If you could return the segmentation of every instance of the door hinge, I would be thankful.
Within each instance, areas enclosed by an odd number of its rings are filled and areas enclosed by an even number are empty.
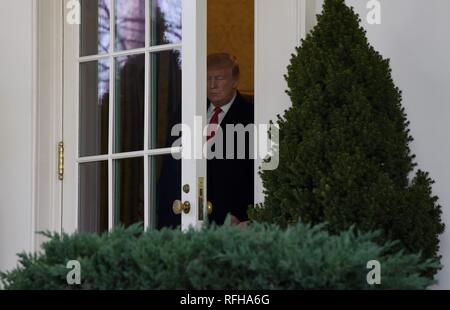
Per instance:
[[[64,178],[64,142],[60,142],[58,145],[58,178],[61,182]]]

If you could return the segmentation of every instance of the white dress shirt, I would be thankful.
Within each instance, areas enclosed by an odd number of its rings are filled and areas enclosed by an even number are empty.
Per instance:
[[[222,111],[219,115],[218,118],[218,124],[220,125],[225,117],[230,108],[235,100],[237,95],[237,93],[235,93],[235,94],[231,101],[225,105],[221,107]],[[211,103],[208,109],[207,114],[208,124],[210,123],[212,116],[213,118],[214,111],[216,107],[213,103]]]

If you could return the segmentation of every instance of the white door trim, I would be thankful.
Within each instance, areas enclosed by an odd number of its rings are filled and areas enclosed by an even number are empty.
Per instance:
[[[191,129],[193,141],[183,141],[183,145],[190,144],[190,151],[184,147],[183,152],[184,156],[194,155],[192,159],[183,159],[182,168],[182,185],[188,184],[191,189],[189,193],[182,192],[182,202],[189,201],[193,207],[190,213],[182,215],[182,229],[185,230],[192,226],[198,229],[200,224],[199,217],[199,203],[198,199],[199,189],[199,178],[204,178],[206,188],[206,158],[202,156],[200,160],[196,155],[203,154],[203,146],[206,141],[202,130],[206,122],[207,82],[206,76],[207,66],[207,0],[197,0],[195,1],[183,1],[182,57],[183,61],[182,66],[182,102],[183,106],[182,113],[182,118],[184,125]],[[206,212],[206,190],[203,196],[203,215],[205,218]],[[196,61],[185,61],[188,59],[196,59]],[[203,120],[201,124],[197,124],[198,120]]]
[[[64,92],[63,96],[64,112],[65,168],[65,177],[63,187],[63,203],[62,226],[66,232],[75,232],[78,226],[78,196],[77,192],[78,184],[78,164],[87,161],[108,160],[109,204],[109,229],[112,229],[115,222],[113,208],[113,161],[117,158],[144,157],[144,192],[145,227],[149,225],[149,213],[148,185],[149,163],[148,156],[162,151],[148,151],[148,120],[146,116],[145,129],[146,134],[145,151],[125,154],[114,154],[113,149],[114,116],[114,60],[116,56],[145,53],[147,65],[149,61],[149,52],[172,49],[181,47],[183,58],[182,67],[183,76],[182,116],[183,124],[189,127],[192,131],[194,140],[190,142],[191,149],[202,148],[203,143],[202,130],[194,131],[199,116],[206,120],[206,6],[206,0],[197,0],[193,1],[182,1],[183,7],[182,13],[183,23],[182,43],[153,47],[149,47],[149,38],[148,26],[146,38],[147,44],[145,48],[122,52],[117,52],[113,50],[114,45],[113,36],[110,37],[110,52],[100,57],[109,59],[110,69],[110,85],[109,150],[108,155],[85,158],[78,158],[78,125],[79,63],[96,60],[100,56],[79,57],[78,52],[79,25],[64,25]],[[206,159],[197,159],[183,159],[182,170],[182,184],[189,184],[191,189],[189,193],[180,193],[179,198],[183,201],[189,201],[191,205],[191,210],[189,214],[182,214],[182,229],[187,229],[190,225],[196,228],[200,226],[198,210],[198,178],[202,177],[206,178]],[[146,115],[150,112],[148,98],[149,88],[147,79],[146,84]],[[114,33],[115,21],[113,16],[110,20],[111,33]],[[206,194],[202,205],[206,206]],[[114,12],[113,1],[110,10]],[[146,80],[149,76],[147,67]]]
[[[78,132],[78,95],[79,83],[78,62],[74,61],[78,58],[78,47],[79,25],[69,25],[64,21],[62,26],[63,34],[63,63],[63,83],[62,88],[63,124],[62,135],[65,146],[65,156],[63,189],[62,189],[61,222],[62,230],[67,233],[72,233],[76,231],[78,224],[78,197],[77,190],[67,190],[70,189],[78,189],[78,172],[76,160],[76,156],[78,153],[78,147],[77,134],[67,134],[63,128],[74,128],[75,132]],[[65,16],[66,7],[69,0],[63,0],[63,11],[62,16]],[[66,42],[77,42],[75,46]]]
[[[58,179],[57,170],[57,146],[62,137],[62,46],[63,36],[62,31],[63,27],[62,4],[61,0],[49,0],[41,1],[33,0],[35,16],[33,36],[33,44],[35,52],[34,67],[35,89],[32,94],[36,101],[34,105],[36,108],[33,114],[36,122],[34,126],[35,130],[33,147],[34,151],[34,173],[33,200],[34,204],[32,216],[33,221],[32,228],[32,241],[34,249],[38,249],[44,238],[36,234],[37,231],[44,231],[61,232],[61,183]]]
[[[31,127],[33,131],[31,135],[32,139],[32,157],[31,166],[32,168],[31,177],[31,228],[30,248],[33,252],[36,247],[36,237],[35,233],[36,229],[36,224],[35,216],[37,209],[37,179],[37,160],[38,156],[37,151],[37,118],[38,98],[37,100],[38,88],[37,84],[38,82],[38,69],[37,63],[38,53],[37,49],[38,35],[37,29],[38,19],[38,11],[37,0],[32,0],[32,23],[33,27],[32,32],[32,95],[31,122],[32,121]]]
[[[281,114],[292,105],[285,91],[288,85],[284,78],[292,54],[314,25],[315,21],[315,0],[284,0],[280,1],[268,0],[255,0],[255,120],[255,124],[269,124],[270,119],[276,122],[277,114]],[[258,157],[255,161],[255,203],[264,203],[263,185],[259,173],[259,168],[263,161]]]

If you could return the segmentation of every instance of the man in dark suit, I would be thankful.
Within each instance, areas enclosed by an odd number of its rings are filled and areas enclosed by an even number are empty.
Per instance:
[[[224,223],[227,215],[231,215],[231,223],[243,227],[247,225],[248,219],[247,210],[249,205],[254,204],[254,176],[253,145],[253,135],[254,113],[253,105],[245,101],[238,90],[240,75],[239,65],[235,57],[224,53],[208,55],[208,72],[207,76],[208,82],[207,88],[208,102],[207,118],[210,125],[208,132],[208,142],[210,149],[222,155],[207,159],[207,197],[214,207],[209,219],[220,225]],[[230,148],[230,142],[234,144],[234,150]]]
[[[207,122],[209,126],[207,145],[216,155],[221,154],[223,155],[207,159],[207,200],[213,204],[213,211],[209,218],[209,220],[219,225],[223,224],[227,216],[231,216],[231,224],[244,227],[248,224],[247,208],[254,203],[254,166],[253,153],[250,148],[253,144],[253,134],[254,112],[253,105],[247,102],[238,91],[240,72],[237,60],[229,54],[213,54],[208,57],[208,86]],[[175,228],[181,224],[181,217],[173,213],[171,207],[173,200],[180,199],[181,187],[181,161],[168,156],[164,162],[161,177],[158,183],[157,191],[160,195],[158,203],[158,228],[169,227]],[[230,131],[227,126],[239,126]],[[229,146],[226,142],[234,144],[233,151]],[[240,140],[239,136],[244,137]]]

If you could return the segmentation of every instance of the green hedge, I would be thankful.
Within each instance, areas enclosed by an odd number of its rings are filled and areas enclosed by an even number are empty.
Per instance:
[[[127,229],[120,228],[113,232],[102,236],[81,234],[69,235],[47,235],[52,239],[43,245],[43,254],[20,254],[20,266],[13,271],[0,274],[0,279],[6,289],[378,289],[423,289],[433,285],[432,281],[419,275],[424,270],[436,264],[430,261],[422,263],[419,255],[407,255],[403,253],[392,255],[385,254],[392,248],[392,243],[381,246],[374,242],[377,233],[360,234],[351,229],[338,235],[330,235],[320,226],[312,227],[301,223],[283,230],[274,225],[253,224],[246,230],[229,227],[206,227],[200,231],[181,232],[172,230],[141,232],[137,225]],[[81,265],[81,286],[69,286],[66,280],[67,272],[66,265],[69,260],[78,260]],[[381,285],[371,286],[367,284],[367,261],[378,260],[381,264]]]

